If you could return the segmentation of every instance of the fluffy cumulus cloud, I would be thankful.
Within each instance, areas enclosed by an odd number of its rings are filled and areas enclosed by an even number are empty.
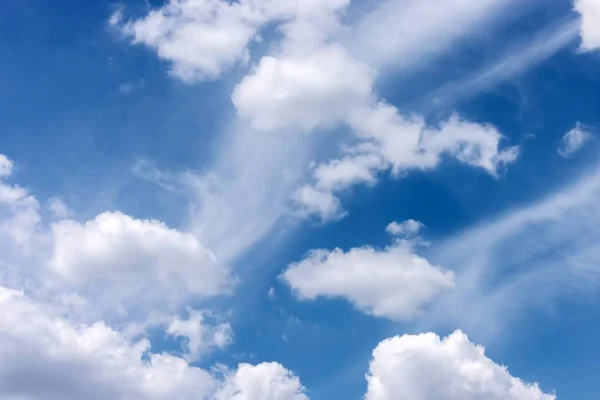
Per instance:
[[[40,220],[39,209],[40,207],[38,201],[31,195],[27,189],[17,185],[11,185],[5,182],[6,179],[10,178],[14,171],[14,162],[4,155],[0,153],[0,234],[11,239],[16,245],[23,248],[28,247],[31,239]]]
[[[122,28],[125,34],[131,37],[135,43],[141,43],[156,50],[160,57],[172,63],[172,73],[183,80],[189,82],[217,78],[223,70],[227,69],[236,63],[248,59],[247,46],[256,34],[256,29],[262,22],[262,17],[251,8],[248,2],[228,2],[217,0],[171,0],[162,7],[152,11],[145,17],[127,22]],[[120,23],[119,14],[110,21],[115,25]]]
[[[300,299],[311,300],[320,297],[343,298],[349,301],[358,309],[372,315],[397,320],[409,320],[421,313],[424,307],[436,299],[441,293],[452,288],[454,284],[454,277],[453,273],[431,264],[425,259],[415,254],[411,244],[406,241],[398,241],[393,245],[381,250],[370,247],[354,248],[346,252],[340,249],[328,250],[313,250],[305,259],[291,265],[281,276]]]
[[[373,356],[367,377],[368,383],[368,390],[365,396],[366,400],[551,400],[556,399],[554,394],[544,393],[537,384],[528,384],[510,374],[506,367],[497,364],[486,356],[483,347],[474,345],[464,333],[457,331],[443,339],[433,333],[417,335],[406,335],[388,339],[380,343],[373,352]]]
[[[216,325],[207,324],[205,312],[190,309],[188,318],[184,319],[179,316],[173,318],[165,332],[170,336],[184,339],[184,351],[188,360],[193,361],[197,360],[202,356],[214,348],[223,349],[233,342],[233,333],[231,327],[228,323],[224,323]]]
[[[386,231],[392,235],[397,236],[413,236],[419,233],[419,232],[424,226],[422,223],[413,219],[410,219],[400,223],[394,221],[387,225]]]
[[[585,51],[592,51],[600,48],[600,3],[596,0],[574,0],[574,9],[581,15],[581,20],[580,33],[582,42],[581,43],[581,49]]]
[[[345,122],[349,114],[358,109],[364,101],[370,97],[375,74],[374,70],[352,59],[341,46],[331,45],[309,50],[293,48],[281,55],[263,57],[252,74],[246,76],[234,90],[232,100],[242,118],[249,121],[253,128],[262,131],[300,130],[309,131],[315,128],[327,128]]]
[[[302,216],[318,215],[322,220],[329,221],[342,218],[344,215],[339,199],[332,194],[332,193],[320,191],[309,185],[303,185],[294,191],[291,197],[291,199],[299,205],[299,209],[298,213]]]
[[[277,363],[263,363],[256,366],[242,363],[234,373],[228,374],[226,379],[215,396],[215,400],[254,400],[258,399],[265,400],[308,400],[305,389],[300,382],[299,378],[281,365]]]
[[[98,215],[95,219],[82,223],[71,220],[63,220],[52,224],[53,250],[48,266],[58,284],[77,289],[102,299],[105,306],[150,307],[175,305],[191,296],[204,297],[227,293],[233,283],[228,268],[218,263],[214,256],[194,235],[169,228],[161,222],[153,220],[139,220],[118,212],[108,212]]]
[[[557,149],[558,154],[565,158],[567,158],[580,149],[586,142],[590,140],[592,136],[585,128],[582,124],[578,122],[575,127],[568,131],[563,137]]]

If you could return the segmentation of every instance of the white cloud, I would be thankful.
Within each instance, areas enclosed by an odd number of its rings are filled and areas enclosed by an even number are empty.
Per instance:
[[[339,207],[339,200],[333,194],[359,183],[374,184],[377,180],[378,173],[390,169],[395,176],[412,169],[426,170],[438,167],[444,155],[451,156],[461,163],[484,170],[493,176],[497,176],[500,168],[516,160],[520,151],[517,146],[501,148],[500,143],[503,138],[502,134],[494,127],[488,124],[481,124],[464,120],[457,115],[453,115],[437,127],[428,127],[421,118],[405,119],[398,114],[395,107],[380,103],[376,108],[363,110],[365,114],[353,113],[353,123],[364,142],[358,146],[348,149],[343,157],[318,166],[313,173],[313,198],[329,198],[328,204],[335,204]],[[341,212],[332,213],[329,208],[324,208],[322,213],[320,208],[307,206],[301,202],[303,198],[293,198],[308,211],[314,213],[324,220],[329,220],[331,215],[337,215]]]
[[[190,227],[208,248],[212,249],[219,260],[226,263],[232,263],[249,248],[265,237],[273,228],[280,217],[288,213],[289,196],[296,188],[302,176],[301,171],[308,161],[310,146],[308,142],[299,136],[257,135],[250,133],[241,125],[224,134],[223,147],[217,152],[216,161],[211,165],[211,174],[196,176],[187,173],[184,180],[193,198]]]
[[[460,100],[467,98],[472,98],[483,91],[494,88],[500,83],[509,81],[546,60],[573,42],[578,35],[579,29],[579,21],[568,20],[550,24],[523,41],[509,46],[509,50],[499,55],[489,63],[463,79],[455,80],[443,85],[432,92],[424,93],[417,103],[429,109],[441,109],[450,106]]]
[[[307,1],[301,2],[294,1],[246,0],[232,2],[221,0],[170,0],[163,7],[150,11],[145,17],[127,22],[121,27],[123,32],[132,39],[134,43],[140,43],[156,50],[159,57],[169,61],[172,67],[171,73],[183,81],[190,83],[198,81],[216,79],[225,71],[238,63],[246,63],[250,57],[248,46],[253,40],[258,38],[261,26],[270,22],[280,22],[292,19],[320,19],[321,24],[327,23],[320,17],[325,13],[330,13],[347,4],[350,0]],[[118,26],[122,20],[122,10],[118,10],[111,18],[109,22],[112,26]]]
[[[437,166],[442,155],[452,156],[467,165],[484,169],[493,175],[497,174],[499,166],[513,162],[519,153],[516,147],[500,149],[499,143],[502,135],[492,126],[470,122],[455,115],[437,127],[427,127],[422,118],[404,118],[395,107],[379,99],[374,90],[377,70],[351,56],[345,48],[330,38],[337,32],[335,25],[324,33],[319,21],[293,21],[288,24],[278,50],[260,60],[256,68],[235,87],[232,100],[242,120],[248,122],[254,130],[270,132],[302,132],[346,126],[356,133],[360,143],[343,157],[318,166],[314,172],[314,187],[302,186],[292,197],[304,214],[314,213],[324,220],[338,218],[342,212],[334,192],[358,183],[374,183],[379,172],[390,168],[396,173],[410,169],[428,169]]]
[[[592,51],[600,48],[600,3],[596,0],[575,0],[574,5],[575,11],[581,14],[581,22],[580,33],[582,41],[581,45],[581,49],[585,51]]]
[[[204,312],[188,309],[189,316],[186,320],[178,316],[172,319],[166,331],[168,335],[184,339],[185,358],[189,361],[195,361],[215,348],[224,349],[233,342],[233,333],[229,324],[225,323],[217,325],[206,324]]]
[[[0,398],[37,400],[46,399],[76,400],[84,398],[89,399],[198,399],[207,398],[217,385],[209,372],[189,366],[184,360],[166,354],[148,354],[149,342],[145,340],[133,342],[102,322],[88,325],[74,323],[58,315],[54,307],[42,305],[28,298],[22,292],[0,287],[0,380]],[[149,357],[148,362],[143,359],[144,355]]]
[[[297,203],[300,208],[299,213],[303,216],[317,215],[324,221],[330,221],[342,218],[345,214],[341,208],[341,205],[339,199],[329,192],[325,192],[317,190],[309,185],[304,185],[296,190],[292,195],[291,199]]]
[[[506,368],[495,363],[485,355],[484,348],[473,344],[465,334],[459,330],[443,339],[432,333],[394,337],[381,342],[374,351],[367,378],[368,382],[368,389],[364,400],[510,400],[549,400],[556,399],[556,395],[544,393],[537,384],[528,384],[510,374]]]
[[[370,97],[375,76],[375,71],[366,65],[357,62],[351,58],[342,47],[336,45],[324,46],[308,51],[295,49],[296,43],[290,40],[289,47],[285,53],[277,56],[266,56],[261,59],[255,70],[237,85],[232,95],[232,100],[242,119],[248,120],[253,128],[260,131],[276,131],[295,130],[310,131],[316,128],[330,128],[345,122],[349,114],[361,106]]]
[[[4,177],[9,176],[11,175],[14,167],[14,164],[12,160],[8,159],[8,157],[3,154],[0,154],[0,177]]]
[[[344,41],[355,57],[380,67],[393,66],[396,73],[400,69],[418,66],[441,53],[449,51],[457,41],[467,38],[480,30],[488,31],[493,21],[501,18],[504,10],[514,2],[513,0],[483,0],[474,2],[470,0],[383,0],[356,21]]]
[[[124,84],[120,84],[118,89],[120,93],[124,93],[124,94],[132,92],[134,85],[131,83],[122,83]]]
[[[115,306],[146,309],[175,307],[192,296],[201,298],[229,292],[233,282],[227,267],[219,264],[213,255],[194,235],[174,230],[155,220],[139,220],[118,212],[106,212],[83,224],[70,220],[63,220],[52,224],[53,250],[48,266],[61,287],[70,287],[88,293],[93,293],[99,304],[109,309]]]
[[[591,135],[585,128],[581,123],[577,122],[574,128],[568,131],[563,137],[560,144],[557,149],[558,154],[563,157],[567,158],[580,149],[587,141],[591,139]]]
[[[297,377],[277,363],[263,363],[256,366],[241,363],[236,372],[227,376],[224,383],[215,396],[215,400],[308,400],[305,390]]]
[[[224,376],[189,365],[185,360],[166,353],[157,354],[150,351],[150,342],[145,339],[134,341],[122,333],[101,322],[90,324],[80,324],[62,316],[63,310],[56,304],[41,304],[28,297],[22,292],[0,286],[0,399],[50,400],[109,399],[132,400],[144,399],[159,400],[175,399],[188,400],[243,400],[247,399],[284,400],[306,400],[300,380],[277,363],[266,363],[257,365],[241,364],[238,369]]]
[[[413,219],[409,219],[401,223],[394,221],[387,225],[386,230],[389,233],[395,236],[412,236],[417,234],[424,226],[422,223]]]
[[[2,178],[7,178],[13,173],[14,163],[4,155],[0,154],[0,233],[9,237],[19,246],[25,249],[29,246],[31,239],[40,220],[39,209],[39,204],[36,198],[29,193],[26,189],[17,185],[9,185],[2,181]]]
[[[73,215],[73,211],[69,209],[69,208],[62,199],[55,197],[48,199],[47,206],[48,208],[55,217],[60,219],[67,218]]]
[[[372,315],[397,320],[409,320],[421,313],[424,307],[430,304],[442,293],[452,288],[454,284],[454,277],[453,273],[431,264],[425,259],[415,254],[410,243],[406,241],[398,241],[393,245],[381,250],[370,247],[353,248],[347,252],[337,249],[332,251],[324,250],[313,250],[302,261],[290,265],[281,277],[301,300],[311,300],[320,297],[343,298],[349,301],[358,309]]]
[[[241,120],[212,167],[213,175],[188,179],[198,195],[191,225],[195,233],[222,259],[229,262],[267,233],[280,216],[287,213],[290,197],[301,215],[316,215],[324,220],[336,219],[345,214],[335,193],[356,183],[375,184],[379,173],[391,168],[398,173],[404,163],[411,168],[423,168],[412,157],[431,165],[442,155],[455,156],[467,164],[483,168],[495,174],[498,166],[515,160],[516,150],[497,148],[497,154],[488,153],[497,136],[490,135],[485,144],[476,134],[468,138],[453,137],[454,143],[444,143],[439,139],[427,143],[437,149],[429,151],[427,160],[411,151],[422,151],[418,143],[421,131],[428,129],[418,121],[401,117],[396,108],[379,100],[373,90],[378,70],[354,57],[339,39],[345,28],[340,17],[350,2],[346,0],[312,1],[287,1],[247,0],[236,2],[193,0],[172,1],[163,7],[125,25],[125,29],[144,43],[156,49],[160,57],[172,60],[174,74],[187,81],[216,77],[233,63],[248,59],[248,44],[266,23],[272,23],[280,28],[281,38],[242,81],[235,87],[232,98]],[[317,167],[310,187],[300,183],[306,164],[301,164],[314,150],[314,142],[293,136],[300,131],[332,128],[346,125],[356,132],[362,146],[374,142],[374,151],[343,155]],[[189,34],[193,30],[216,30],[226,37],[240,38],[232,46],[220,44],[218,53],[225,52],[227,57],[218,59],[210,75],[203,63],[215,60],[211,49],[204,47],[203,41],[211,36]],[[248,139],[255,132],[247,132],[248,125],[254,130],[274,132],[285,137],[281,140],[263,137]],[[496,8],[485,5],[472,15],[476,19],[487,12],[487,16],[495,15]],[[249,222],[240,230],[239,220]],[[278,182],[275,191],[269,182]],[[465,14],[470,10],[460,4]],[[253,196],[248,196],[250,186]]]
[[[141,43],[156,50],[159,57],[172,62],[171,74],[187,82],[218,78],[222,72],[237,63],[247,61],[249,57],[247,47],[250,41],[255,37],[257,28],[262,22],[263,18],[245,1],[232,3],[218,0],[170,0],[164,6],[151,12],[141,19],[130,21],[122,27],[124,33],[132,38],[135,43]]]

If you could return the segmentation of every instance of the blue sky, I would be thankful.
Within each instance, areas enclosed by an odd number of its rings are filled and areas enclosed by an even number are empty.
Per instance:
[[[591,0],[522,3],[516,0],[390,0],[376,1],[168,0],[91,1],[7,0],[0,5],[0,389],[0,399],[124,399],[288,400],[355,399],[378,400],[586,399],[598,397],[600,316],[597,311],[600,291],[598,130],[600,126],[600,1]]]

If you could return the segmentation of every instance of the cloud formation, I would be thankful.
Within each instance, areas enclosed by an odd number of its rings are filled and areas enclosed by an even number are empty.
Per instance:
[[[247,364],[240,364],[236,372],[228,374],[224,382],[215,396],[214,400],[254,400],[258,399],[265,400],[308,400],[308,396],[305,393],[306,389],[302,385],[297,377],[278,363],[263,363],[257,366]]]
[[[392,235],[397,236],[413,236],[419,233],[419,232],[425,225],[419,221],[413,219],[409,219],[401,223],[394,221],[387,225],[386,231]]]
[[[584,51],[593,51],[600,48],[600,3],[595,0],[574,0],[574,8],[581,16],[580,34],[581,38],[581,49]]]
[[[233,333],[230,324],[226,323],[222,323],[218,325],[206,324],[206,313],[188,308],[188,318],[184,319],[179,316],[174,317],[171,321],[166,330],[167,335],[178,338],[184,338],[183,347],[186,359],[191,362],[196,361],[202,356],[211,351],[213,348],[224,349],[233,342]]]
[[[485,355],[484,348],[473,344],[463,332],[457,331],[442,339],[434,333],[399,336],[382,341],[374,350],[367,377],[368,389],[364,400],[552,400],[557,398],[554,394],[544,393],[537,384],[528,384],[518,378],[511,376],[506,367],[496,364]]]
[[[14,162],[4,155],[0,153],[0,234],[9,238],[19,247],[24,249],[28,248],[37,226],[41,219],[39,213],[40,205],[36,198],[30,194],[28,190],[18,185],[10,185],[5,182],[6,179],[10,178],[14,171]]]
[[[587,131],[581,123],[577,122],[576,125],[563,136],[560,144],[557,148],[557,151],[560,156],[567,158],[576,152],[588,141],[592,138],[591,134]]]
[[[59,285],[76,289],[102,299],[101,303],[107,307],[122,307],[126,310],[140,308],[147,309],[176,307],[191,297],[203,298],[228,293],[234,282],[227,267],[219,264],[213,255],[194,235],[175,230],[156,220],[139,220],[118,212],[106,212],[83,224],[72,220],[62,220],[52,224],[53,251],[48,264],[49,269],[58,280]]]
[[[371,315],[396,320],[409,320],[418,315],[441,294],[454,286],[454,274],[430,263],[413,252],[413,246],[409,241],[400,240],[390,246],[380,250],[370,247],[353,248],[345,253],[342,249],[326,250],[313,250],[301,261],[290,265],[281,277],[293,290],[300,300],[313,300],[319,297],[346,299],[358,309]]]
[[[217,29],[226,37],[236,37],[235,45],[223,44],[218,48],[236,59],[249,59],[248,43],[266,23],[273,22],[280,28],[281,38],[268,53],[260,58],[248,73],[235,87],[231,97],[240,119],[255,132],[282,134],[297,134],[348,127],[355,137],[349,140],[355,144],[316,166],[309,181],[287,194],[302,215],[314,215],[324,221],[337,219],[345,214],[336,193],[358,183],[375,184],[379,173],[389,170],[396,174],[414,169],[431,169],[437,167],[444,156],[452,157],[467,165],[482,169],[495,176],[500,168],[516,160],[518,147],[501,147],[500,142],[503,137],[493,126],[468,121],[456,115],[431,127],[422,117],[403,117],[397,108],[380,98],[375,92],[375,83],[378,73],[377,62],[372,65],[355,56],[342,39],[345,28],[341,18],[351,2],[344,0],[330,0],[323,2],[301,2],[285,1],[275,4],[266,0],[247,0],[233,3],[199,0],[172,0],[162,8],[153,11],[144,18],[126,23],[124,29],[142,42],[156,48],[159,56],[172,60],[175,74],[185,81],[196,81],[206,68],[194,61],[191,56],[208,63],[216,53],[199,43],[212,35],[192,34],[186,26],[193,25],[195,29]],[[455,38],[467,35],[469,23],[456,31],[456,24],[446,24],[446,28],[425,33],[435,25],[437,4],[419,5],[415,3],[406,6],[426,18],[423,22],[429,27],[419,33],[432,42],[449,28]],[[463,1],[447,0],[441,6],[451,9],[460,5],[465,21],[479,21],[503,4],[497,0],[489,0],[476,7],[467,7]],[[233,63],[229,61],[211,69],[213,78]],[[175,56],[160,50],[173,47],[187,49]],[[397,6],[387,2],[375,9],[382,10]],[[303,175],[303,170],[293,175]]]

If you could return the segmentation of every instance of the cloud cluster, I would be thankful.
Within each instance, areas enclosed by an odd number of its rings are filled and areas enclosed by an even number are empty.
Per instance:
[[[444,156],[452,157],[467,165],[482,169],[495,176],[501,167],[516,160],[518,147],[501,148],[500,142],[503,136],[492,126],[469,121],[455,115],[435,126],[429,126],[422,117],[404,117],[396,107],[379,98],[374,89],[378,73],[376,61],[372,65],[356,56],[342,38],[345,31],[341,16],[350,4],[348,0],[330,0],[322,2],[247,0],[232,3],[213,0],[172,0],[163,7],[149,13],[146,17],[126,23],[122,28],[137,41],[156,48],[159,55],[172,61],[174,74],[186,81],[217,76],[235,61],[250,59],[248,43],[259,33],[261,26],[271,22],[279,27],[281,38],[272,50],[258,60],[250,71],[234,88],[231,98],[241,120],[248,123],[253,131],[278,133],[287,132],[299,133],[347,127],[353,132],[355,144],[344,148],[341,154],[315,167],[309,182],[300,186],[289,195],[302,215],[314,215],[323,220],[335,220],[345,215],[336,193],[357,184],[375,184],[379,173],[390,170],[396,175],[412,169],[426,170],[436,168]],[[445,36],[450,42],[467,33],[466,25],[458,29],[456,24],[442,24],[445,29],[434,29],[438,4],[420,6],[416,3],[404,8],[426,16],[424,31],[418,33],[430,41],[451,29],[452,35]],[[467,7],[464,1],[449,0],[442,5],[452,9],[458,5],[466,21],[479,21],[501,6],[497,0],[488,0],[475,7]],[[203,44],[211,38],[213,29],[223,36],[217,51]],[[377,11],[396,6],[387,1]],[[368,32],[367,37],[377,37],[376,33]]]
[[[364,400],[551,400],[556,399],[556,395],[544,393],[537,384],[528,384],[510,375],[506,368],[495,363],[485,355],[484,348],[473,344],[462,331],[457,331],[442,339],[434,333],[401,336],[388,339],[380,343],[373,352],[373,356],[367,377],[368,389]]]
[[[0,397],[4,399],[53,400],[106,399],[134,400],[138,399],[225,400],[263,399],[278,400],[303,400],[307,398],[298,378],[277,363],[267,363],[256,365],[242,364],[234,371],[226,371],[225,375],[191,366],[185,360],[166,353],[152,353],[149,341],[145,339],[135,341],[102,322],[91,324],[75,323],[61,314],[61,308],[51,304],[36,302],[20,291],[0,286]],[[172,331],[186,330],[175,327]]]
[[[225,71],[241,63],[253,66],[235,87],[231,99],[241,121],[255,133],[295,136],[275,151],[272,140],[234,137],[214,180],[187,176],[187,187],[195,185],[203,204],[193,233],[173,229],[156,220],[142,220],[117,212],[105,212],[88,221],[75,221],[67,206],[57,200],[48,204],[56,219],[48,229],[40,223],[39,203],[26,189],[0,182],[0,232],[19,245],[27,245],[37,230],[42,234],[38,279],[56,300],[72,295],[95,310],[79,321],[61,301],[46,304],[33,294],[0,285],[0,397],[26,399],[105,399],[308,400],[308,393],[298,377],[278,363],[242,364],[234,369],[206,370],[190,365],[215,348],[226,348],[234,338],[229,323],[208,324],[206,311],[188,308],[187,317],[175,316],[186,303],[229,293],[236,280],[218,255],[230,261],[267,232],[281,213],[280,203],[291,198],[301,214],[332,220],[346,215],[338,195],[356,184],[373,185],[384,171],[398,177],[411,170],[434,170],[447,157],[496,177],[504,166],[517,160],[519,147],[502,147],[503,134],[493,125],[472,121],[455,114],[434,124],[420,116],[406,116],[375,92],[380,68],[411,57],[419,59],[441,51],[486,20],[510,0],[485,0],[476,3],[462,0],[396,2],[388,0],[358,19],[355,31],[349,35],[342,17],[350,0],[171,0],[141,18],[124,21],[120,11],[109,22],[134,42],[154,49],[160,58],[169,62],[172,75],[188,83],[220,78]],[[412,320],[457,284],[454,272],[433,264],[415,252],[422,223],[411,220],[388,225],[387,231],[397,237],[392,245],[379,249],[367,246],[352,249],[314,250],[280,275],[300,299],[343,298],[367,314],[395,320]],[[442,340],[433,333],[387,339],[375,349],[368,375],[367,400],[505,399],[548,400],[556,398],[533,384],[526,384],[485,356],[483,348],[473,345],[460,330]],[[126,318],[146,317],[152,310],[171,316],[159,318],[165,334],[182,341],[182,356],[153,352],[148,339],[129,335],[106,322],[116,315]],[[298,168],[308,144],[308,133],[347,128],[352,136],[339,152],[310,166],[307,180],[301,182],[305,166]],[[595,49],[594,1],[578,0],[576,6],[583,16],[582,49]],[[260,42],[263,27],[276,26],[276,41],[259,60],[252,60],[251,49]],[[565,136],[563,153],[568,156],[584,142],[578,132]],[[10,178],[15,165],[0,154],[0,179]],[[394,32],[401,40],[382,42]],[[269,208],[269,219],[256,211]],[[451,9],[456,18],[445,17]],[[234,183],[224,183],[223,175]],[[217,255],[210,249],[220,247]]]
[[[229,269],[218,263],[213,255],[191,234],[172,229],[156,220],[140,220],[118,212],[106,212],[84,223],[62,218],[66,213],[53,212],[54,221],[49,224],[40,217],[38,200],[25,189],[2,181],[0,185],[0,247],[10,249],[16,244],[25,245],[23,253],[3,251],[0,257],[0,398],[36,400],[114,399],[131,400],[139,399],[240,400],[246,399],[305,400],[304,389],[297,377],[278,363],[242,364],[237,368],[205,370],[191,365],[210,351],[227,347],[234,338],[229,323],[215,323],[207,311],[188,309],[187,317],[168,317],[169,312],[177,311],[185,301],[213,296],[227,292],[233,282]],[[182,341],[181,357],[165,352],[154,352],[144,330],[150,326],[160,328],[166,335]],[[0,176],[6,180],[13,174],[14,162],[0,154]],[[48,204],[51,210],[58,204],[63,212],[67,206],[51,199]],[[128,323],[110,324],[116,314]],[[135,320],[145,320],[142,326],[136,326]],[[7,260],[16,263],[11,270]]]
[[[116,26],[135,43],[143,44],[156,50],[159,57],[171,63],[173,75],[189,83],[218,78],[222,73],[238,63],[245,63],[249,61],[249,45],[255,40],[260,40],[260,28],[269,22],[282,21],[297,18],[319,18],[323,11],[338,8],[348,3],[348,0],[335,0],[298,2],[291,0],[276,1],[270,0],[244,0],[233,2],[218,0],[170,0],[163,6],[149,12],[146,16],[123,23],[122,11],[118,11],[110,20],[111,25]]]

